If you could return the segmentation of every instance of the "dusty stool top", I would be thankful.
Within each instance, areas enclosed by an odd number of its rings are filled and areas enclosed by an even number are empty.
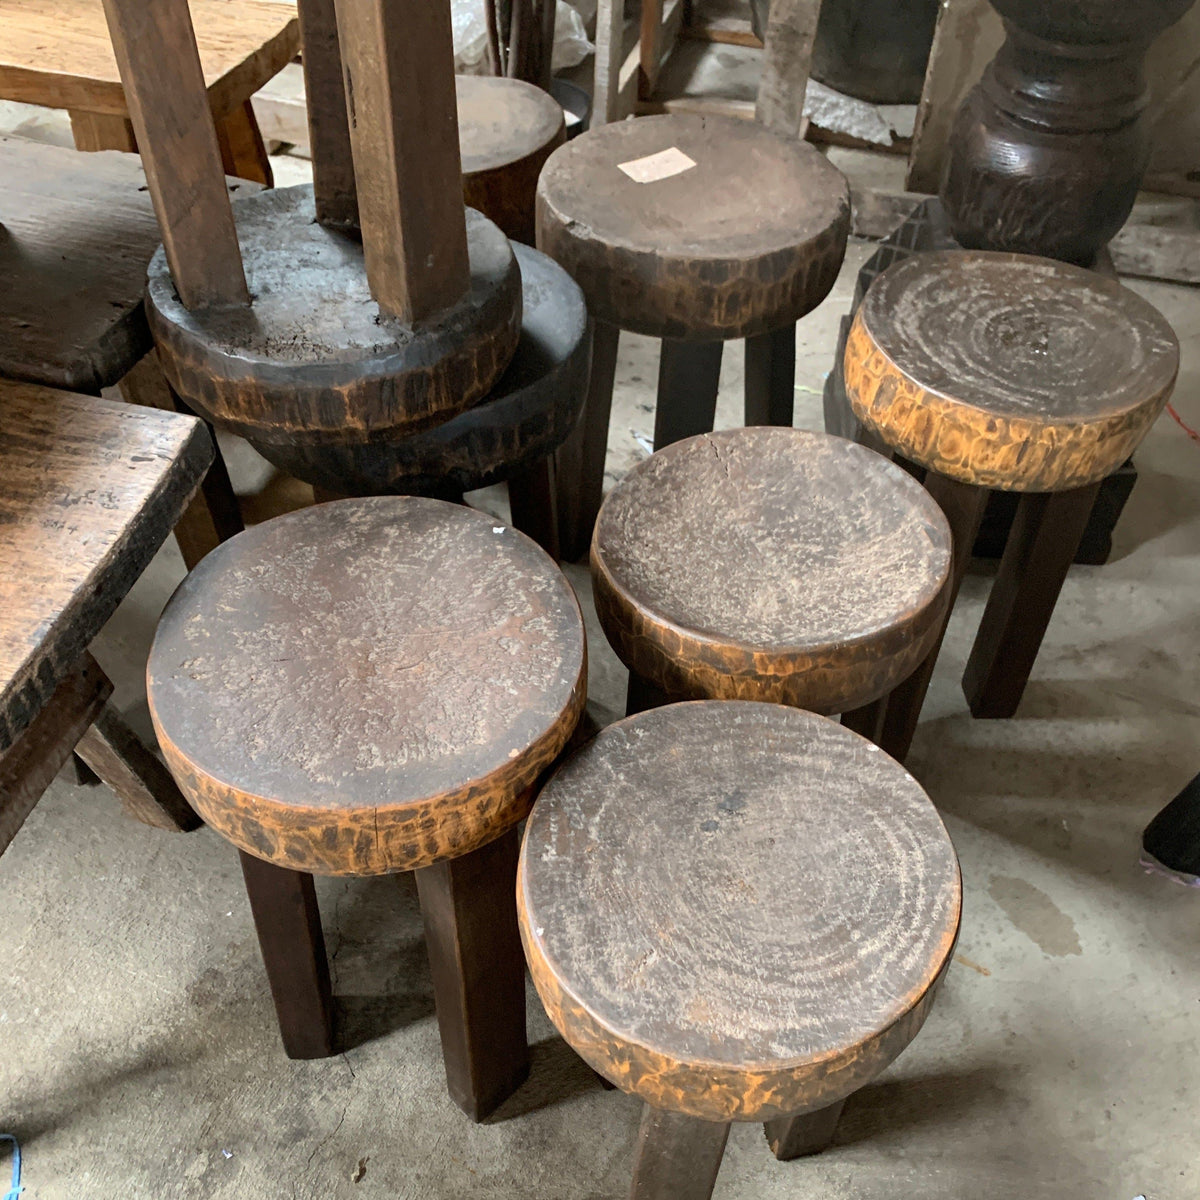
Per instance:
[[[378,874],[417,868],[467,853],[492,840],[527,814],[530,785],[565,744],[583,707],[586,685],[583,621],[571,587],[546,554],[524,535],[474,510],[432,499],[380,497],[323,504],[258,525],[218,547],[182,583],[163,614],[148,665],[148,695],[158,737],[173,773],[206,821],[241,849],[285,867],[322,874]]]
[[[931,802],[904,769],[869,742],[827,719],[777,704],[702,702],[656,708],[608,727],[563,766],[543,790],[527,825],[518,878],[518,907],[531,974],[553,1024],[586,1061],[618,1086],[658,1108],[713,1121],[762,1121],[833,1104],[875,1077],[918,1033],[956,941],[962,887],[954,848]]]
[[[833,436],[791,429],[758,427],[706,434],[673,444],[638,465],[607,497],[596,525],[591,558],[596,606],[609,641],[629,669],[673,697],[762,699],[825,712],[846,712],[885,694],[920,662],[941,625],[951,562],[951,532],[937,503],[904,471],[866,448]]]
[[[541,173],[537,203],[538,244],[580,282],[595,318],[651,336],[714,340],[746,337],[776,329],[805,315],[829,293],[842,262],[849,224],[849,192],[845,178],[817,151],[798,139],[782,137],[753,122],[688,114],[672,114],[609,124],[591,130],[556,150]]]
[[[846,391],[857,418],[908,459],[959,482],[1006,490],[1045,492],[1068,490],[1099,481],[1118,467],[1137,446],[1167,401],[1178,369],[1178,340],[1157,309],[1118,283],[1078,267],[1024,255],[967,251],[919,254],[890,267],[873,283],[856,315],[845,351]]]

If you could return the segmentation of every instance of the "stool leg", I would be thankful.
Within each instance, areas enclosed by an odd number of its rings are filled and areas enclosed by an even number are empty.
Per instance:
[[[556,453],[555,472],[560,548],[564,561],[575,561],[587,554],[596,517],[602,501],[605,462],[608,442],[608,431],[619,340],[619,327],[596,320],[594,325],[589,385],[583,413],[577,426]]]
[[[635,672],[630,670],[627,691],[627,716],[672,703],[668,694]]]
[[[533,539],[554,559],[559,559],[559,541],[555,497],[553,456],[547,456],[509,478],[507,484],[513,526]]]
[[[1068,571],[1078,548],[1101,486],[1099,483],[1061,493],[1023,495],[1021,500],[963,677],[963,687],[973,716],[980,718],[1008,718],[1015,714]]]
[[[790,427],[793,423],[795,381],[796,323],[791,323],[778,330],[746,339],[744,366],[744,410],[746,426],[768,425]]]
[[[841,714],[840,723],[844,726],[878,744],[882,736],[883,724],[887,710],[889,697],[885,696],[858,708]]]
[[[654,449],[659,450],[670,444],[713,429],[717,399],[723,342],[687,342],[674,339],[663,339],[661,347],[654,435]]]
[[[275,865],[240,851],[242,869],[286,1053],[292,1059],[328,1058],[333,1052],[333,1003],[325,946],[312,876]]]
[[[989,494],[987,489],[957,482],[931,472],[926,477],[926,488],[940,506],[948,519],[952,535],[953,557],[950,589],[945,620],[934,644],[926,657],[909,678],[897,686],[889,696],[878,743],[882,749],[900,762],[907,756],[936,661],[962,580],[965,574]]]
[[[720,1168],[730,1126],[645,1106],[643,1110],[630,1200],[709,1200]]]
[[[530,1066],[525,1021],[525,966],[517,922],[515,884],[519,837],[515,827],[500,838],[467,855],[418,870],[416,876],[435,991],[436,1006],[449,1092],[454,1101],[476,1122],[484,1119],[525,1080]]]
[[[764,1128],[769,1145],[776,1158],[782,1162],[823,1151],[831,1142],[845,1103],[843,1100],[822,1109],[796,1116],[780,1118],[765,1123]]]

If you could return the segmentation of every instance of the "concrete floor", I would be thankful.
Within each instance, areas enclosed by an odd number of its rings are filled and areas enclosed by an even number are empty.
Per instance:
[[[989,582],[986,570],[967,578],[909,763],[943,813],[962,860],[967,905],[956,962],[924,1032],[882,1079],[850,1100],[833,1148],[814,1160],[776,1164],[757,1126],[735,1128],[716,1189],[718,1199],[990,1197],[1026,1200],[1190,1200],[1200,1194],[1194,1091],[1200,1024],[1196,895],[1138,868],[1140,828],[1199,768],[1200,448],[1164,415],[1137,457],[1142,476],[1118,530],[1111,563],[1072,571],[1018,718],[997,724],[971,721],[957,682]],[[636,1101],[604,1090],[556,1036],[529,989],[532,1078],[489,1124],[471,1126],[446,1096],[418,909],[410,878],[318,882],[345,1038],[343,1054],[324,1062],[291,1063],[283,1056],[233,849],[207,830],[175,837],[126,821],[104,789],[78,789],[60,777],[0,862],[0,1128],[21,1138],[30,1200],[108,1196],[229,1200],[461,1197],[606,1200],[627,1194],[638,1113]],[[139,678],[156,617],[184,571],[174,544],[166,545],[95,646],[135,724],[149,728]],[[635,335],[623,339],[608,461],[613,480],[641,456],[651,428],[657,345]],[[857,269],[871,248],[853,244],[834,295],[800,327],[795,423],[820,428],[820,390]],[[1134,282],[1173,321],[1185,348],[1176,405],[1191,425],[1200,425],[1200,292]],[[245,446],[228,446],[236,478],[256,513],[304,501],[304,488],[273,477]],[[590,620],[593,702],[611,715],[623,703],[624,675],[593,621],[586,572],[568,568]],[[731,346],[723,375],[719,425],[739,421],[741,350]]]

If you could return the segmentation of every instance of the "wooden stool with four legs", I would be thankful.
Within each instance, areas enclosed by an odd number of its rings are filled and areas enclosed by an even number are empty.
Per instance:
[[[781,1160],[821,1150],[830,1141],[845,1099],[880,1074],[919,1032],[950,960],[960,924],[961,884],[954,848],[931,802],[910,775],[869,741],[823,717],[776,704],[707,701],[664,706],[609,726],[563,765],[543,790],[527,823],[517,883],[521,933],[535,986],[556,1029],[597,1072],[645,1102],[632,1193],[634,1200],[706,1200],[713,1191],[731,1121],[764,1122],[770,1147]]]
[[[936,504],[910,476],[875,452],[831,435],[760,426],[701,435],[673,445],[639,464],[606,498],[596,525],[591,558],[595,604],[608,640],[630,671],[629,712],[678,699],[747,699],[794,705],[821,713],[837,713],[866,736],[874,736],[875,705],[922,661],[943,623],[951,564],[950,531]]]
[[[546,554],[524,535],[468,508],[431,499],[380,497],[321,504],[256,526],[219,547],[183,582],[163,614],[148,665],[148,696],[159,742],[178,784],[208,824],[238,847],[286,1051],[297,1059],[333,1053],[330,981],[311,874],[366,876],[415,870],[423,913],[450,1094],[473,1119],[483,1119],[522,1081],[527,1070],[524,973],[513,898],[519,822],[530,809],[535,781],[565,746],[584,707],[587,662],[581,613],[570,586]]]
[[[845,350],[846,395],[872,443],[925,473],[925,486],[945,511],[953,531],[954,561],[950,606],[959,589],[991,488],[1021,493],[1020,505],[963,678],[972,713],[978,717],[1008,717],[1015,713],[1102,480],[1130,456],[1167,403],[1180,362],[1177,338],[1161,314],[1132,291],[1091,271],[1042,258],[972,250],[919,254],[890,267],[872,284],[851,326]],[[908,753],[944,631],[944,623],[926,659],[886,702],[880,744],[900,760]]]

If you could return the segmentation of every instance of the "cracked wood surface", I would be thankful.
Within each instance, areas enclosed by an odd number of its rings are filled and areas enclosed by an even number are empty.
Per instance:
[[[322,874],[367,875],[414,869],[467,853],[500,835],[526,815],[533,798],[527,789],[564,746],[582,711],[586,690],[586,655],[581,614],[572,589],[547,555],[524,535],[475,510],[434,500],[386,497],[325,503],[257,526],[216,548],[181,585],[163,615],[148,665],[148,697],[160,744],[179,784],[202,818],[241,849],[281,866]]]
[[[1178,372],[1179,346],[1173,330],[1157,309],[1115,281],[1067,264],[1021,255],[966,250],[916,255],[889,268],[874,282],[856,315],[847,341],[844,364],[847,395],[858,419],[907,459],[960,482],[1004,490],[1046,492],[1074,489],[1104,479],[1131,455],[1167,402]]]
[[[673,697],[768,700],[826,713],[848,711],[887,693],[923,659],[944,618],[951,559],[950,529],[938,505],[910,475],[872,451],[837,437],[791,429],[757,427],[706,434],[671,445],[637,466],[607,497],[596,524],[591,559],[596,607],[607,637],[626,666]]]
[[[562,264],[582,287],[594,318],[651,336],[714,340],[746,337],[776,329],[805,315],[829,293],[842,262],[851,217],[846,179],[812,147],[749,122],[690,114],[671,114],[599,126],[558,148],[546,163],[537,188],[538,247]],[[633,181],[619,165],[675,148],[695,162],[695,166],[646,184]]]
[[[528,821],[517,879],[521,931],[534,982],[554,1025],[587,1062],[613,1083],[654,1106],[713,1121],[760,1121],[832,1105],[878,1075],[920,1030],[953,949],[960,921],[961,883],[955,851],[935,809],[914,779],[873,744],[825,718],[781,705],[708,701],[657,708],[610,726],[563,765],[543,790]]]

